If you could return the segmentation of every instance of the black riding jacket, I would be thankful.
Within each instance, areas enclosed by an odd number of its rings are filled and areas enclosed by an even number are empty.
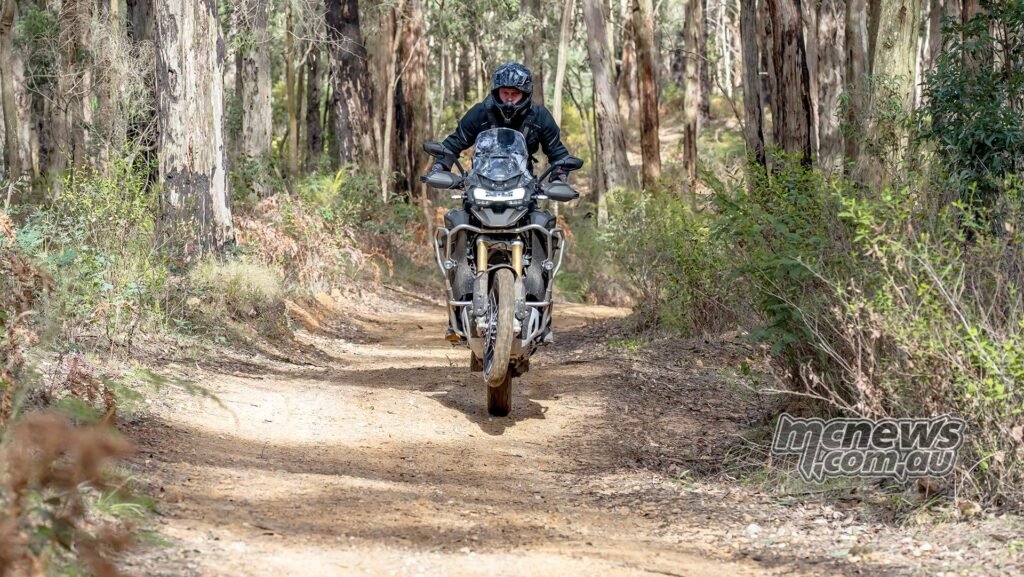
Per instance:
[[[510,123],[505,123],[500,113],[493,108],[493,96],[488,96],[486,100],[473,106],[460,121],[454,132],[443,141],[443,145],[452,155],[442,158],[440,162],[449,171],[460,153],[474,144],[479,133],[490,128],[511,128],[524,134],[530,156],[530,168],[532,171],[533,155],[541,148],[550,163],[559,160],[570,154],[560,140],[560,131],[550,112],[542,105],[534,104],[523,114],[512,119]]]

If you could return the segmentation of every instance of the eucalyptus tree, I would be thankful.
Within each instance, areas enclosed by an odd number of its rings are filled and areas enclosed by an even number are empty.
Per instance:
[[[177,0],[156,0],[154,8],[159,132],[158,152],[161,193],[161,233],[168,246],[185,255],[211,250],[220,251],[233,240],[230,199],[224,139],[223,41],[215,1],[184,2]]]

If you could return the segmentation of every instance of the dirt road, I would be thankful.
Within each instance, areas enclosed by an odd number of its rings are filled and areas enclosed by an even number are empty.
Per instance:
[[[129,432],[141,446],[139,468],[161,503],[160,531],[169,542],[134,563],[150,575],[695,575],[770,574],[752,562],[709,558],[707,547],[665,533],[661,510],[685,514],[670,502],[635,509],[599,498],[618,491],[608,479],[640,478],[622,470],[614,444],[591,441],[615,438],[614,408],[607,398],[613,367],[586,358],[569,343],[575,329],[593,320],[624,315],[626,310],[565,305],[559,313],[559,347],[569,360],[553,362],[548,354],[535,358],[533,372],[515,382],[513,415],[509,418],[487,417],[481,376],[468,372],[468,351],[452,348],[439,338],[443,320],[440,308],[411,306],[380,324],[360,323],[371,341],[362,344],[306,334],[306,342],[322,351],[320,367],[227,358],[196,374],[221,403],[181,394]]]
[[[301,332],[297,348],[255,355],[227,349],[163,368],[209,390],[216,400],[172,388],[154,397],[151,412],[125,429],[139,447],[133,474],[157,499],[159,544],[128,560],[128,570],[145,576],[437,575],[729,575],[1020,575],[1024,519],[994,514],[959,519],[944,506],[915,508],[900,523],[885,519],[894,494],[856,485],[824,496],[820,489],[757,481],[763,465],[764,422],[776,410],[751,390],[766,376],[751,349],[739,339],[661,339],[638,349],[613,319],[625,310],[567,305],[558,310],[556,344],[533,359],[531,373],[516,381],[511,418],[488,418],[481,375],[468,372],[468,351],[448,346],[440,337],[443,317],[440,307],[413,302],[370,307],[394,311],[379,322],[363,310],[319,311],[323,331]],[[898,502],[915,499],[912,487]]]

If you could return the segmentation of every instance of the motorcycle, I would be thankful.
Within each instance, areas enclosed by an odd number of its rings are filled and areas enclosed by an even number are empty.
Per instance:
[[[460,191],[451,197],[464,205],[445,214],[445,226],[435,230],[434,246],[437,265],[445,280],[449,327],[445,338],[454,344],[469,346],[471,371],[482,372],[487,386],[487,411],[493,416],[506,416],[511,411],[511,380],[528,372],[530,357],[539,347],[554,342],[551,330],[553,281],[560,268],[566,245],[565,237],[550,212],[538,208],[540,200],[566,202],[580,197],[566,182],[543,182],[556,167],[570,172],[582,168],[583,160],[571,156],[552,163],[538,179],[531,174],[526,140],[520,132],[503,127],[480,132],[474,147],[470,173],[456,160],[459,173],[435,172],[420,178],[432,188]],[[431,157],[440,158],[452,154],[439,142],[425,142],[423,148]]]

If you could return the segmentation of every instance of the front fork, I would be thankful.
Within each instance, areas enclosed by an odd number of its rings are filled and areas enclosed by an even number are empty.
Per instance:
[[[479,335],[487,334],[489,318],[489,281],[491,270],[489,265],[490,255],[490,242],[486,239],[481,238],[476,241],[476,266],[478,271],[474,285],[473,300],[473,315],[476,320],[476,328]],[[518,336],[522,335],[522,321],[526,318],[528,311],[525,301],[525,286],[523,280],[523,261],[524,243],[520,240],[515,240],[510,242],[511,248],[510,267],[515,274],[514,297],[515,312],[514,329],[514,334]]]

